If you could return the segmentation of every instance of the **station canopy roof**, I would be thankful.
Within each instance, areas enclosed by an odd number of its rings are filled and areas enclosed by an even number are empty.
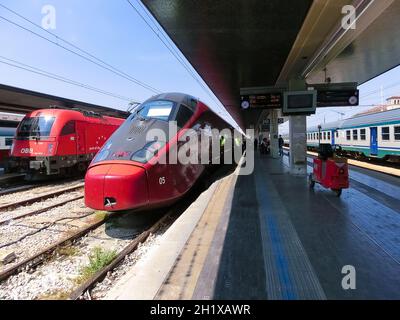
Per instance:
[[[400,42],[395,40],[400,37],[400,1],[388,0],[294,0],[205,0],[197,1],[175,0],[141,0],[144,4],[237,122],[243,128],[260,120],[260,110],[252,113],[240,111],[240,88],[261,87],[287,88],[290,79],[303,79],[309,84],[323,83],[328,79],[333,82],[356,82],[360,84],[377,76],[400,64]],[[357,17],[355,28],[342,28],[342,21],[345,17],[350,3],[355,8]]]
[[[5,112],[25,114],[38,109],[55,108],[61,108],[72,109],[74,108],[84,110],[91,111],[105,115],[122,118],[127,118],[130,114],[127,112],[111,108],[73,100],[37,92],[10,86],[0,84],[0,111]]]

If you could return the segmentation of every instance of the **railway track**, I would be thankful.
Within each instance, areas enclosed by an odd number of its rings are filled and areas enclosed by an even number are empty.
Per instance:
[[[172,213],[170,212],[154,223],[151,227],[144,231],[136,237],[127,245],[118,254],[112,261],[112,262],[100,270],[84,283],[78,287],[69,295],[68,300],[76,300],[82,298],[84,294],[92,289],[97,283],[101,281],[106,277],[108,273],[114,269],[123,261],[125,257],[133,252],[138,248],[139,244],[143,243],[150,235],[155,233],[165,223],[172,217]]]
[[[30,211],[30,212],[25,213],[9,218],[1,220],[0,221],[0,225],[8,223],[8,222],[18,220],[27,217],[39,214],[64,205],[70,202],[82,199],[85,197],[82,195],[73,198],[62,201],[40,209]]]
[[[22,260],[11,266],[0,273],[0,299],[68,299],[72,300],[83,299],[101,299],[105,291],[120,277],[126,272],[126,268],[136,263],[148,249],[157,242],[159,238],[159,231],[167,229],[173,220],[188,207],[202,190],[203,186],[199,184],[196,188],[178,203],[169,209],[150,212],[126,214],[124,215],[111,213],[102,219],[93,223],[91,217],[86,221],[70,221],[66,223],[81,227],[79,229],[63,228],[62,232],[75,232],[64,238],[56,237],[51,245],[39,247],[37,253],[31,254],[29,249],[25,249],[26,243],[38,243],[43,237],[47,237],[47,232],[30,240],[26,239],[17,243],[22,238],[14,239],[13,248]],[[112,258],[88,275],[84,272],[85,268],[92,266],[95,249],[101,249],[107,254],[113,252]],[[39,228],[34,231],[40,230],[40,225],[47,218],[60,215],[59,210],[55,211],[47,216],[26,220],[34,229],[39,222]],[[73,204],[66,207],[68,212],[77,205]],[[10,224],[9,226],[26,227],[20,224]],[[81,228],[83,223],[92,223],[88,226]],[[57,229],[49,230],[49,235]],[[8,225],[2,228],[7,232]],[[54,226],[60,219],[52,222]],[[85,217],[78,215],[77,219]],[[23,252],[18,251],[23,246]],[[92,212],[94,218],[98,216]]]
[[[25,191],[35,187],[35,185],[22,185],[18,186],[15,186],[1,190],[0,191],[0,196],[7,195],[17,192]]]
[[[110,214],[103,219],[84,228],[73,234],[42,250],[36,254],[20,262],[16,265],[7,269],[0,273],[0,284],[6,282],[9,278],[18,277],[21,271],[27,271],[33,278],[37,277],[41,279],[43,271],[42,268],[52,264],[56,264],[62,265],[63,261],[63,256],[57,257],[57,248],[67,248],[85,246],[88,244],[81,244],[83,238],[88,235],[86,239],[93,238],[92,242],[98,241],[98,233],[95,231],[103,225],[115,214]],[[103,267],[82,283],[76,282],[76,284],[63,299],[75,300],[84,298],[85,293],[90,296],[89,292],[95,285],[103,280],[107,275],[121,264],[127,256],[135,252],[141,243],[145,242],[148,238],[171,220],[175,213],[172,209],[143,231],[127,242],[118,252],[111,262]],[[37,299],[41,299],[47,293],[37,294]],[[78,263],[79,259],[75,259],[75,262]],[[68,277],[67,273],[62,277]]]
[[[28,268],[32,268],[37,266],[46,260],[46,258],[58,248],[74,241],[80,238],[88,233],[92,230],[104,224],[109,216],[105,216],[104,218],[93,223],[66,237],[55,243],[43,249],[37,253],[25,259],[13,266],[7,269],[3,270],[0,274],[0,281],[4,281],[9,277],[16,274],[22,270]]]
[[[55,191],[49,192],[33,197],[10,203],[0,204],[0,211],[5,211],[14,209],[20,206],[23,206],[28,205],[54,197],[58,196],[65,193],[75,191],[83,188],[84,187],[84,183],[80,183],[77,185],[73,185],[75,186],[63,188]]]

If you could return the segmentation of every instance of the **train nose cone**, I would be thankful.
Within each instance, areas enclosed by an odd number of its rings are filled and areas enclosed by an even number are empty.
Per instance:
[[[88,171],[85,177],[85,205],[91,208],[98,210],[115,211],[132,209],[145,206],[148,202],[148,190],[145,170],[139,167],[127,164],[105,164],[92,167]]]

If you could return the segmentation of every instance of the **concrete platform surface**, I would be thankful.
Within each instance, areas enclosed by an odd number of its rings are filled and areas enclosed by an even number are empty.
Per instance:
[[[333,299],[400,299],[400,184],[394,177],[375,173],[362,169],[351,169],[351,188],[344,191],[341,198],[317,185],[314,191],[308,188],[307,178],[290,175],[287,158],[273,159],[256,155],[255,170],[251,175],[230,175],[216,183],[191,206],[166,233],[162,242],[131,270],[119,288],[110,292],[107,298],[112,299]],[[354,269],[354,290],[345,286],[348,267]]]

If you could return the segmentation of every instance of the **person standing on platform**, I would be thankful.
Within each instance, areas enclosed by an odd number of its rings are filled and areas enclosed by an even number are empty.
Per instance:
[[[282,156],[283,156],[283,149],[284,141],[281,135],[279,135],[278,143],[279,145],[279,155]]]

